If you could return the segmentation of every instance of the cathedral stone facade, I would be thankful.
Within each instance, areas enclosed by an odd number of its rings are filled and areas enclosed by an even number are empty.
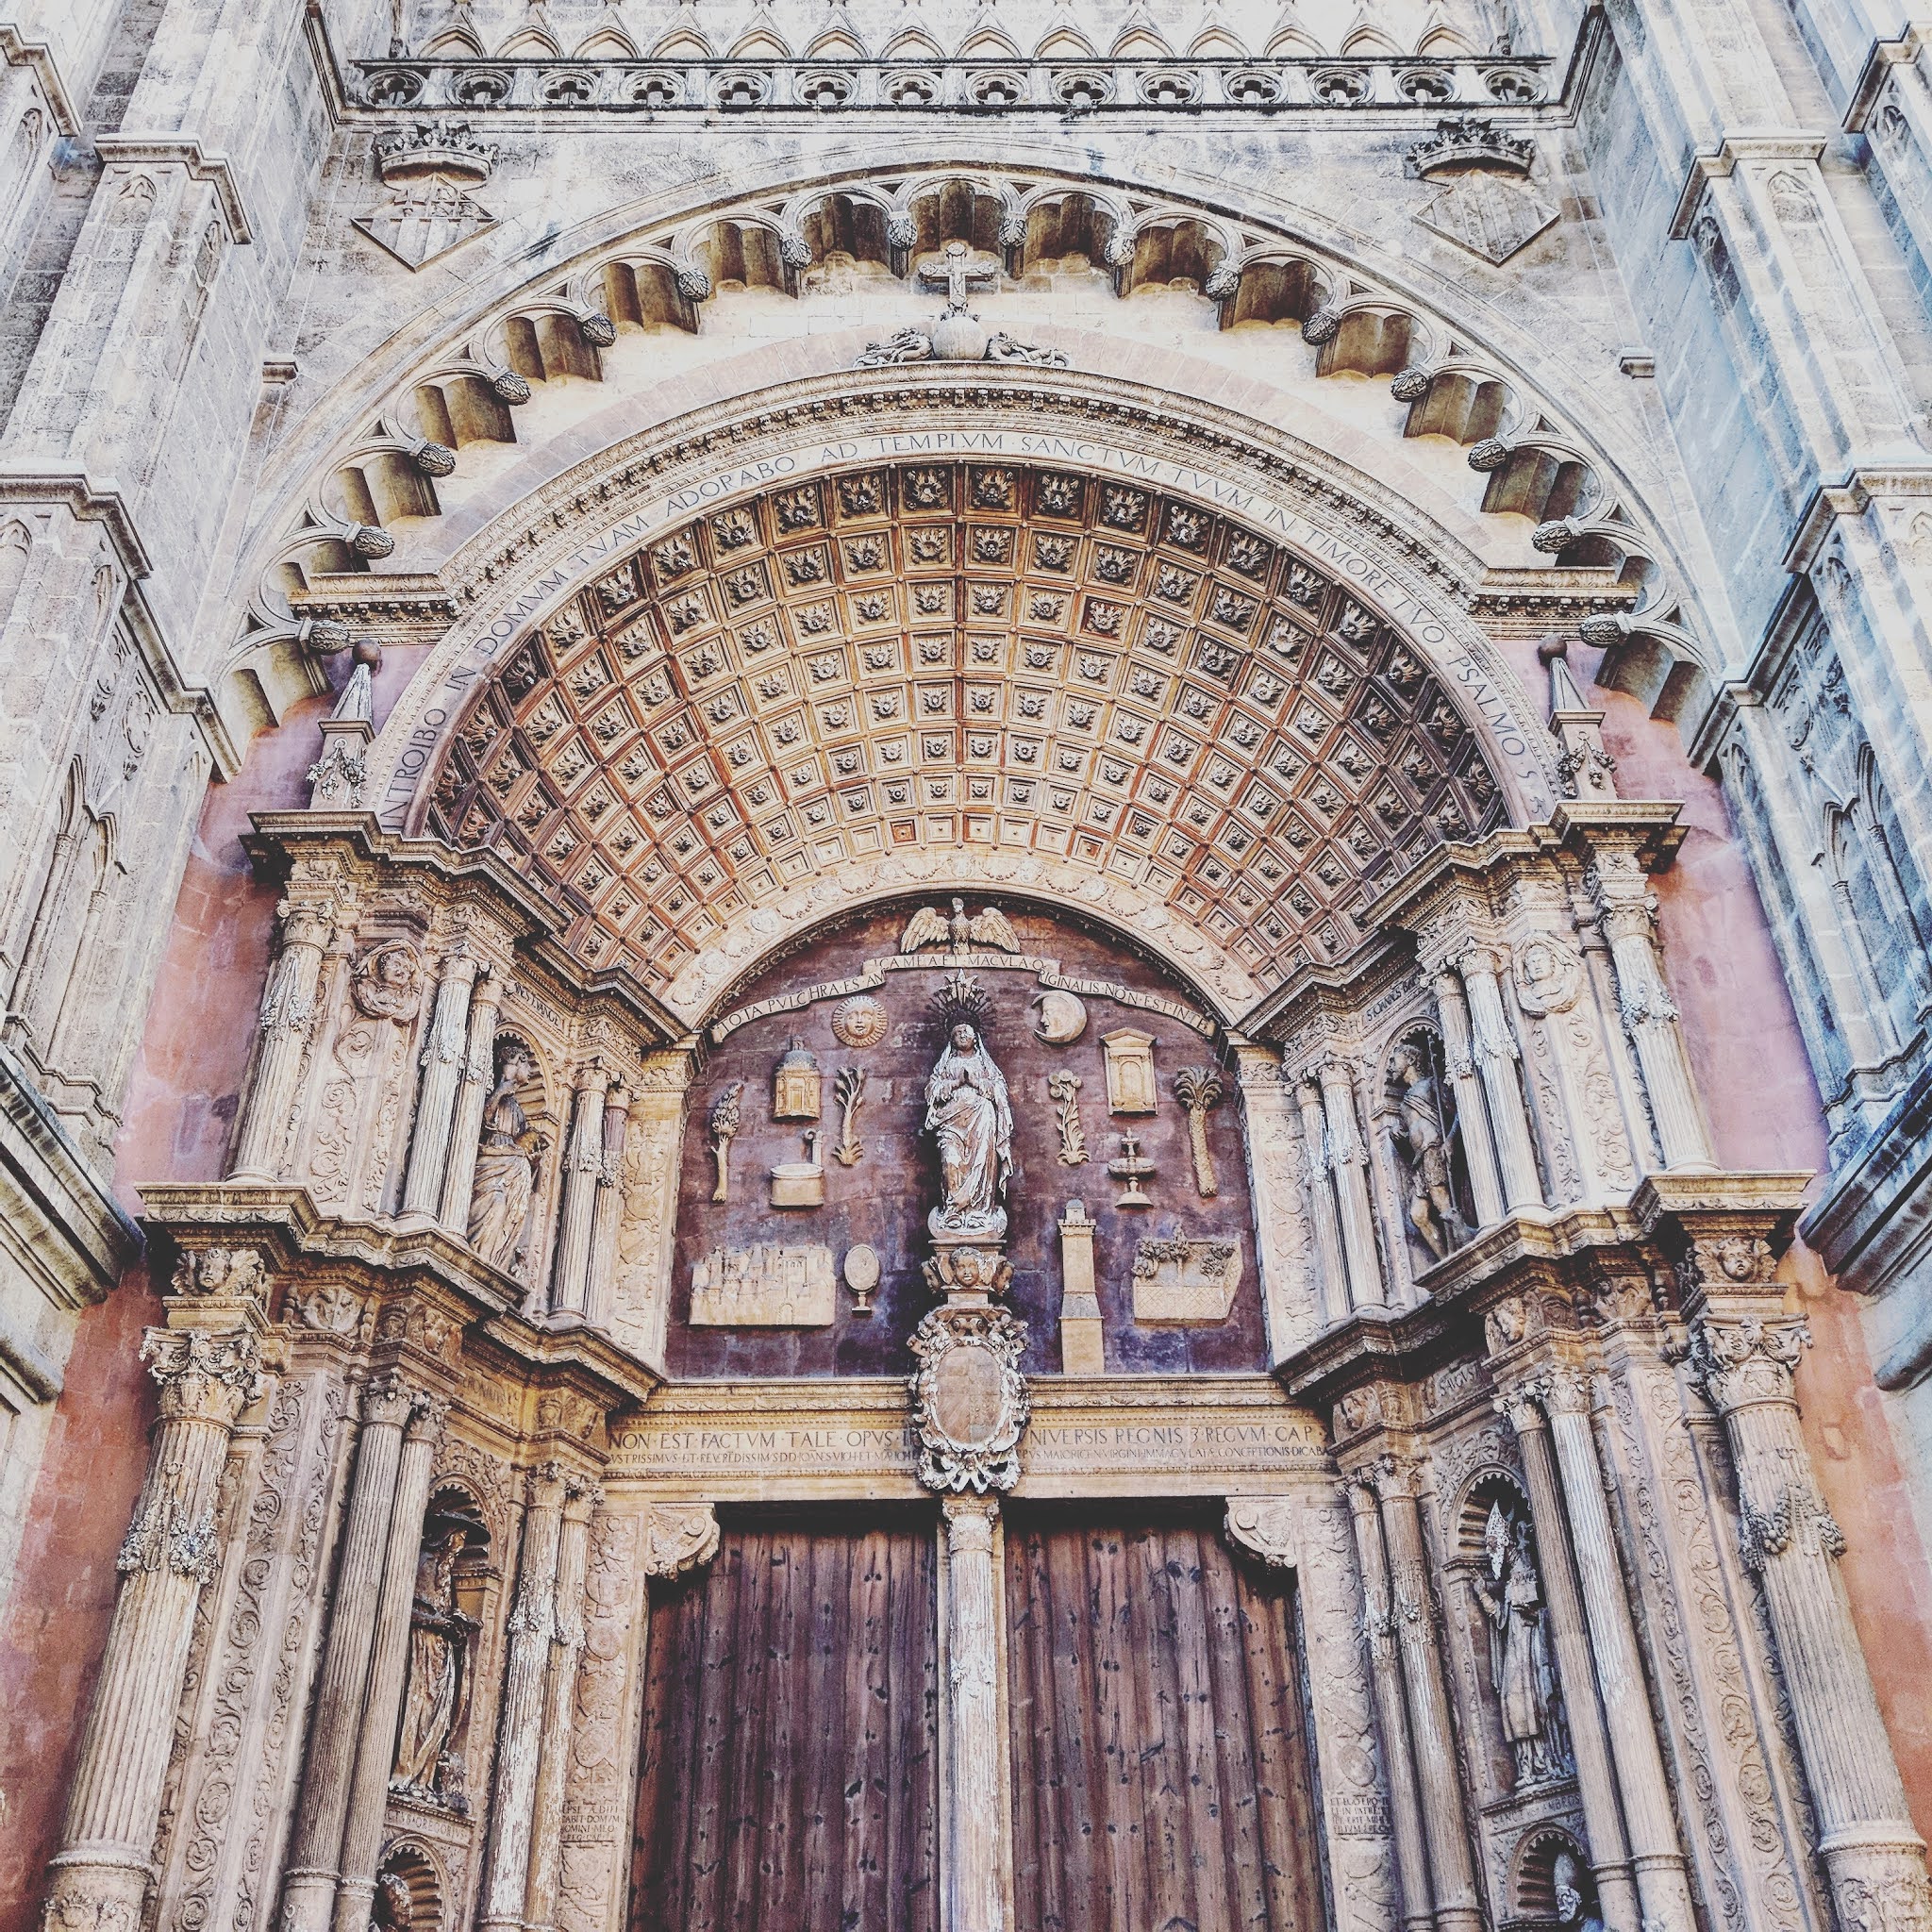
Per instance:
[[[0,0],[0,1924],[97,1932],[1932,1932],[1932,58],[1919,19],[1851,0]]]

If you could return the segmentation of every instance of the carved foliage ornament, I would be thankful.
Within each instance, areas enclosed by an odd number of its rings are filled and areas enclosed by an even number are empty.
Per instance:
[[[1027,1329],[1004,1309],[947,1307],[929,1311],[910,1340],[910,1349],[922,1366],[910,1380],[914,1427],[920,1445],[919,1477],[925,1488],[943,1492],[1010,1491],[1021,1474],[1017,1447],[1030,1414],[1030,1396],[1018,1366]]]
[[[646,1575],[667,1579],[678,1576],[708,1564],[717,1554],[721,1534],[714,1510],[708,1504],[681,1507],[658,1505],[645,1512],[640,1567]]]
[[[174,1295],[266,1302],[272,1280],[260,1252],[253,1248],[216,1246],[184,1253],[178,1258],[168,1286]]]

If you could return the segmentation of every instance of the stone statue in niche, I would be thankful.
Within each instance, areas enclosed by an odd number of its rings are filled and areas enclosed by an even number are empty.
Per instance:
[[[1475,1587],[1475,1596],[1491,1627],[1491,1676],[1498,1700],[1503,1731],[1515,1758],[1518,1790],[1567,1776],[1572,1769],[1565,1725],[1557,1706],[1557,1691],[1542,1593],[1526,1512],[1498,1498],[1491,1503],[1484,1535],[1484,1571]]]
[[[510,1037],[497,1047],[497,1081],[485,1105],[481,1145],[475,1164],[467,1228],[470,1242],[486,1260],[507,1272],[514,1272],[522,1252],[534,1189],[536,1164],[544,1145],[533,1129],[519,1098],[519,1091],[536,1077],[536,1062],[523,1042]]]
[[[414,1903],[407,1879],[400,1872],[390,1869],[379,1875],[370,1907],[370,1932],[409,1932],[414,1923]]]
[[[727,1084],[712,1103],[708,1119],[709,1144],[715,1166],[715,1183],[711,1199],[715,1204],[728,1201],[728,1148],[741,1124],[743,1080],[736,1080]]]
[[[1407,1218],[1435,1259],[1440,1260],[1469,1239],[1470,1229],[1459,1209],[1455,1191],[1450,1151],[1455,1126],[1453,1117],[1444,1118],[1441,1087],[1424,1041],[1411,1039],[1399,1043],[1391,1058],[1388,1084],[1397,1110],[1397,1120],[1385,1129],[1398,1166],[1407,1185]]]
[[[802,1040],[794,1037],[777,1064],[774,1078],[773,1119],[819,1121],[822,1110],[822,1073],[817,1058]]]
[[[1558,1853],[1553,1866],[1553,1890],[1558,1924],[1574,1932],[1604,1932],[1603,1922],[1588,1900],[1579,1859],[1567,1850]]]
[[[939,1150],[943,1200],[928,1216],[928,1229],[938,1241],[972,1238],[997,1241],[1005,1235],[1008,1217],[1003,1205],[1012,1171],[1013,1119],[1006,1079],[984,1043],[980,1027],[988,998],[970,976],[956,974],[934,999],[947,1026],[948,1042],[932,1070],[925,1088],[924,1130],[934,1136]]]
[[[352,996],[357,1009],[365,1016],[406,1024],[415,1018],[421,1003],[422,967],[414,947],[408,941],[392,940],[376,944],[356,961],[352,974]]]
[[[476,1625],[462,1611],[457,1596],[457,1564],[473,1533],[470,1524],[446,1520],[432,1523],[420,1552],[410,1630],[408,1681],[391,1782],[394,1791],[462,1814],[468,1810],[465,1773],[458,1747],[467,1712],[470,1690],[469,1660]]]

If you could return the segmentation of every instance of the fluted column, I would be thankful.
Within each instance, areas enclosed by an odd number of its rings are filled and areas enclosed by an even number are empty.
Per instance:
[[[1722,1419],[1738,1478],[1742,1556],[1760,1580],[1821,1835],[1819,1846],[1842,1926],[1924,1924],[1931,1919],[1923,1841],[1915,1830],[1836,1562],[1845,1541],[1816,1486],[1799,1426],[1792,1372],[1809,1337],[1803,1323],[1703,1318],[1694,1328],[1689,1365]]]
[[[1517,1066],[1521,1055],[1504,1008],[1496,957],[1478,945],[1465,954],[1458,964],[1469,1006],[1472,1055],[1488,1102],[1490,1124],[1506,1211],[1539,1208],[1544,1205]]]
[[[1569,1522],[1643,1920],[1660,1932],[1690,1932],[1694,1923],[1684,1858],[1674,1818],[1666,1776],[1605,1496],[1603,1474],[1590,1424],[1590,1380],[1581,1371],[1557,1370],[1539,1379],[1534,1388],[1548,1415]]]
[[[424,1073],[418,1096],[402,1203],[402,1212],[437,1214],[443,1204],[442,1185],[451,1149],[452,1119],[459,1083],[465,1076],[470,996],[480,964],[459,941],[445,958],[422,1058]]]
[[[1678,1012],[1665,986],[1656,950],[1653,917],[1654,902],[1642,869],[1632,853],[1597,851],[1590,874],[1600,909],[1600,924],[1609,946],[1623,1025],[1634,1048],[1666,1167],[1711,1168],[1715,1158],[1695,1091]]]
[[[308,1744],[284,1893],[283,1932],[323,1932],[332,1920],[351,1779],[369,1673],[370,1647],[389,1542],[405,1425],[417,1401],[417,1391],[391,1371],[373,1380],[362,1397],[363,1419],[323,1661],[309,1725]]]
[[[1346,1062],[1332,1056],[1322,1062],[1318,1070],[1327,1130],[1326,1161],[1334,1180],[1351,1305],[1357,1308],[1382,1306],[1386,1301],[1375,1239],[1374,1211],[1368,1187],[1368,1158],[1357,1120],[1353,1079]]]
[[[566,1487],[562,1469],[553,1461],[530,1472],[516,1596],[508,1625],[508,1641],[491,1815],[491,1828],[479,1924],[484,1928],[521,1928],[526,1897],[545,1690],[556,1626],[556,1594]]]
[[[561,1521],[555,1598],[555,1629],[544,1697],[532,1812],[532,1847],[524,1914],[529,1932],[548,1932],[555,1920],[560,1865],[563,1803],[579,1668],[585,1645],[584,1595],[591,1520],[603,1496],[596,1484],[570,1481]]]
[[[261,1356],[253,1331],[148,1330],[142,1350],[159,1389],[159,1409],[142,1494],[116,1562],[121,1580],[58,1850],[50,1866],[46,1920],[53,1925],[136,1925],[148,1878],[197,1600],[218,1563],[216,1492],[235,1421],[261,1386]]]
[[[306,1052],[317,1020],[317,987],[332,924],[327,908],[316,904],[283,901],[281,949],[265,986],[258,1022],[259,1037],[252,1088],[231,1176],[240,1180],[272,1180],[278,1177]]]
[[[381,1846],[382,1829],[406,1678],[419,1554],[436,1450],[447,1405],[434,1398],[418,1396],[406,1427],[371,1638],[369,1668],[344,1821],[340,1885],[335,1897],[335,1932],[368,1932]]]
[[[1504,1202],[1481,1079],[1476,1071],[1468,1012],[1461,983],[1454,971],[1444,967],[1434,979],[1438,1013],[1442,1029],[1446,1069],[1456,1095],[1457,1124],[1461,1135],[1478,1226],[1490,1226],[1503,1218]]]
[[[1429,1569],[1424,1547],[1412,1467],[1391,1457],[1379,1461],[1374,1474],[1388,1547],[1394,1625],[1405,1682],[1439,1932],[1479,1932],[1481,1920],[1452,1718],[1438,1642]]]
[[[586,1311],[589,1259],[604,1158],[603,1129],[606,1091],[611,1075],[594,1059],[577,1071],[572,1136],[564,1165],[564,1180],[553,1276],[552,1307],[557,1311],[582,1314]]]
[[[1528,1391],[1515,1391],[1496,1398],[1517,1435],[1528,1491],[1552,1641],[1569,1724],[1591,1858],[1607,1932],[1641,1932],[1641,1918],[1591,1656],[1581,1589],[1572,1552],[1556,1463],[1543,1414]]]
[[[614,1083],[605,1094],[602,1128],[602,1147],[589,1251],[584,1312],[591,1323],[602,1328],[609,1325],[619,1231],[623,1214],[623,1168],[631,1096],[627,1088]]]
[[[1350,1479],[1348,1493],[1364,1593],[1364,1630],[1390,1800],[1403,1924],[1410,1932],[1432,1932],[1432,1896],[1421,1807],[1415,1782],[1415,1755],[1408,1730],[1378,1506],[1372,1478],[1364,1473]]]
[[[1304,1146],[1304,1181],[1314,1228],[1321,1283],[1324,1322],[1330,1324],[1343,1320],[1350,1310],[1347,1274],[1333,1189],[1329,1177],[1326,1125],[1320,1090],[1312,1081],[1303,1080],[1295,1086]]]
[[[443,1173],[438,1220],[460,1240],[466,1238],[475,1164],[481,1138],[483,1112],[494,1081],[494,1040],[506,983],[486,961],[480,968],[471,996],[467,1041],[453,1113],[448,1159]]]
[[[999,1506],[989,1498],[948,1496],[942,1504],[947,1585],[947,1776],[941,1846],[945,1932],[1004,1932],[1005,1909],[1000,1822],[1003,1806],[1000,1762],[1004,1744],[999,1710],[992,1534]]]

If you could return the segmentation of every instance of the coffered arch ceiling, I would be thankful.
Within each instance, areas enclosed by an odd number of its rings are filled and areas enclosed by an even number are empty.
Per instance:
[[[624,971],[662,997],[718,935],[806,881],[940,852],[1024,855],[1054,875],[1110,879],[1207,940],[1262,991],[1303,966],[1343,962],[1371,938],[1365,908],[1436,841],[1481,834],[1507,816],[1507,797],[1481,739],[1422,649],[1305,556],[1189,498],[1081,471],[966,459],[852,467],[713,508],[653,538],[509,644],[425,773],[409,829],[504,856],[564,912],[563,946],[589,971]]]

